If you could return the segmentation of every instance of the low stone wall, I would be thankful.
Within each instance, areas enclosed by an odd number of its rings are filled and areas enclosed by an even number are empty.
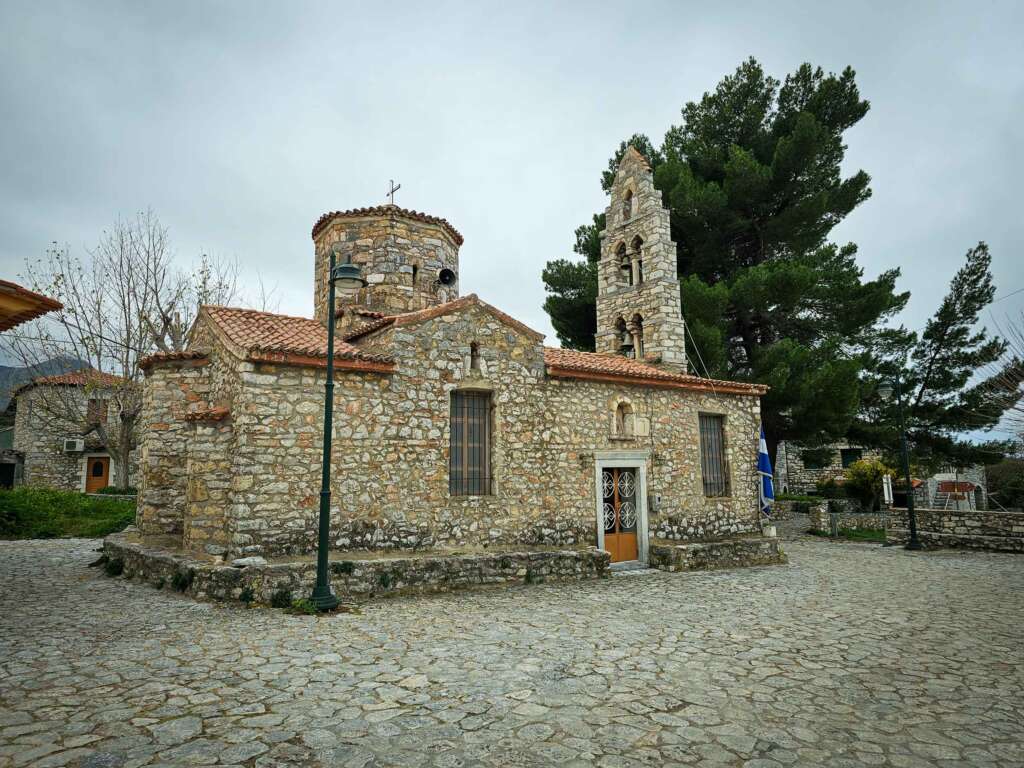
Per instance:
[[[666,541],[652,541],[649,550],[649,566],[669,572],[734,568],[787,563],[787,558],[781,549],[779,540],[774,538],[751,537],[747,538],[711,542],[678,543]]]
[[[1024,512],[1004,512],[969,510],[949,510],[917,509],[916,514],[918,538],[926,548],[962,548],[1014,552],[1024,552]],[[892,509],[886,533],[887,542],[893,544],[905,544],[909,538],[908,514],[906,509]]]
[[[772,521],[791,520],[795,514],[807,514],[812,503],[804,501],[782,500],[776,500],[772,505],[770,509],[769,516]]]
[[[811,530],[822,534],[837,535],[840,530],[882,530],[886,528],[889,515],[886,511],[872,512],[862,512],[858,501],[849,499],[829,499],[810,507],[809,515]]]
[[[424,554],[418,557],[347,558],[332,552],[331,581],[336,593],[342,600],[361,600],[402,594],[433,593],[483,585],[554,580],[578,580],[602,577],[607,573],[611,555],[595,548],[573,550],[522,551],[459,555]],[[104,552],[109,560],[121,559],[125,576],[142,580],[161,588],[172,588],[199,599],[270,603],[275,594],[287,592],[294,598],[307,597],[315,584],[316,564],[311,560],[248,566],[242,568],[196,560],[179,550],[166,549],[147,542],[130,532],[108,536],[104,541]]]

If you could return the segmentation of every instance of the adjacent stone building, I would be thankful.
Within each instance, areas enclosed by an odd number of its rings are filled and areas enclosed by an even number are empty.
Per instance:
[[[882,460],[881,452],[875,449],[844,442],[839,442],[821,447],[811,447],[788,441],[783,441],[778,444],[774,469],[774,484],[777,492],[795,494],[812,494],[817,492],[819,482],[842,481],[846,467],[860,459]]]
[[[7,455],[16,466],[10,471],[12,484],[42,486],[75,491],[92,492],[111,485],[122,487],[133,484],[137,471],[134,462],[130,462],[128,482],[121,482],[108,449],[95,429],[89,427],[94,423],[115,424],[119,416],[110,389],[121,381],[116,377],[91,370],[80,371],[37,378],[15,390],[7,409],[14,419],[12,450]]]
[[[655,541],[717,541],[759,532],[756,462],[761,386],[704,379],[687,373],[675,256],[665,211],[644,158],[632,150],[622,160],[612,192],[600,266],[597,354],[544,347],[542,335],[473,295],[459,297],[459,234],[446,220],[391,205],[326,214],[314,226],[314,318],[289,317],[240,308],[202,307],[187,351],[146,359],[138,525],[143,535],[170,537],[195,554],[221,556],[300,554],[315,549],[319,492],[327,323],[337,323],[331,541],[336,549],[401,549],[521,545],[598,545],[618,560],[646,560]],[[326,301],[327,256],[335,244],[360,267],[368,285],[330,317]]]

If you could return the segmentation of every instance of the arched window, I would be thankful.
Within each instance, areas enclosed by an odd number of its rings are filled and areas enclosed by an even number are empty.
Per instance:
[[[633,272],[633,284],[640,285],[643,281],[643,265],[642,250],[643,240],[638,236],[633,239],[631,244],[632,258],[636,266]]]
[[[630,219],[632,215],[633,199],[633,195],[632,190],[627,190],[622,201],[622,217],[624,221]]]
[[[418,270],[418,265],[414,264],[412,266],[411,280],[412,278],[412,286],[415,288],[417,284]]]
[[[634,412],[630,403],[626,402],[621,402],[616,406],[615,421],[615,435],[619,437],[632,437],[634,434]]]
[[[626,357],[633,357],[633,339],[632,335],[628,329],[625,320],[620,316],[616,323],[616,332],[618,337],[619,353]]]
[[[472,342],[470,346],[470,370],[475,371],[479,371],[480,369],[479,346],[477,342]]]
[[[618,266],[619,274],[619,284],[629,286],[633,285],[631,261],[625,243],[620,243],[616,250],[616,262]]]

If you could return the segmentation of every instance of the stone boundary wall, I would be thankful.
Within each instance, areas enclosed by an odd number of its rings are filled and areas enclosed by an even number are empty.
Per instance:
[[[752,537],[748,538],[714,542],[700,542],[680,544],[668,542],[652,542],[649,549],[649,566],[668,572],[705,570],[713,570],[787,563],[787,558],[781,549],[779,539]]]
[[[137,495],[133,494],[110,494],[88,493],[83,495],[93,498],[106,499],[113,499],[115,500],[137,502]]]
[[[884,511],[876,512],[859,512],[859,501],[847,499],[830,499],[810,507],[809,514],[811,530],[822,534],[837,535],[839,530],[882,530],[886,529],[890,514]]]
[[[918,538],[926,548],[960,548],[1015,552],[1024,552],[1024,512],[998,512],[990,511],[917,509],[916,513]],[[905,544],[910,536],[907,509],[892,509],[886,533],[886,542],[892,544]]]
[[[553,580],[579,580],[603,577],[608,573],[610,553],[594,548],[574,550],[499,552],[481,554],[361,559],[339,559],[334,554],[330,563],[332,584],[341,601],[359,601],[406,594],[442,593],[457,589],[499,584],[530,583]],[[109,559],[120,559],[123,563],[123,574],[166,589],[176,588],[194,598],[218,601],[239,601],[246,597],[252,603],[269,604],[274,594],[282,590],[290,592],[293,599],[308,597],[315,583],[316,564],[312,561],[247,566],[242,568],[196,560],[181,552],[140,544],[125,534],[113,534],[104,540],[103,551]]]

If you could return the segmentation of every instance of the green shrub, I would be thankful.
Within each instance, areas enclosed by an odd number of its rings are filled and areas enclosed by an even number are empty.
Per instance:
[[[355,568],[354,562],[347,560],[343,560],[339,561],[331,562],[331,569],[334,574],[339,575],[349,575],[353,573]]]
[[[291,607],[292,601],[292,592],[288,589],[279,589],[272,594],[270,603],[273,608],[287,608]]]
[[[251,587],[246,587],[240,592],[239,599],[242,603],[246,605],[250,605],[254,601],[255,597],[254,592]]]
[[[315,615],[319,613],[317,606],[308,598],[301,598],[292,601],[290,607],[290,612],[299,614],[310,615]]]
[[[185,592],[192,584],[194,577],[194,572],[190,568],[176,571],[171,580],[171,584],[174,589],[179,592]]]
[[[96,493],[106,495],[137,495],[137,489],[134,487],[125,487],[107,486],[95,492]]]
[[[161,590],[165,587],[166,582],[165,578],[161,577],[157,581],[154,586],[157,590]]]
[[[844,486],[849,496],[860,501],[862,508],[867,511],[872,511],[877,505],[882,494],[882,484],[884,475],[895,472],[877,459],[861,459],[849,465],[844,472],[845,481]]]
[[[44,488],[22,486],[11,490],[0,490],[0,538],[19,539],[73,537],[98,538],[122,530],[135,521],[135,503],[129,500],[91,497],[80,493]]]
[[[122,558],[113,558],[108,560],[104,565],[104,569],[107,575],[113,577],[121,575],[124,569],[124,562]]]
[[[386,590],[391,588],[393,582],[392,575],[387,572],[381,572],[378,577],[378,582],[381,588]]]

